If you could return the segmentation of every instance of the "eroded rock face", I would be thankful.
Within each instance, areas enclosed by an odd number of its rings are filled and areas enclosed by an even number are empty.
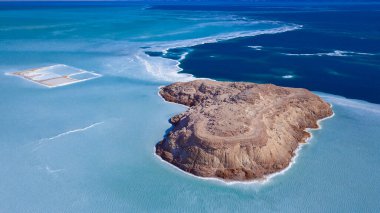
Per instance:
[[[185,171],[201,177],[216,177],[228,180],[248,180],[261,178],[266,175],[286,168],[289,164],[299,143],[304,143],[309,136],[304,128],[318,128],[317,120],[333,115],[330,105],[317,96],[305,89],[288,88],[267,84],[219,82],[204,80],[197,80],[191,82],[177,83],[161,88],[160,93],[165,100],[189,106],[186,112],[173,116],[170,120],[174,127],[163,140],[156,145],[156,153],[165,160]]]

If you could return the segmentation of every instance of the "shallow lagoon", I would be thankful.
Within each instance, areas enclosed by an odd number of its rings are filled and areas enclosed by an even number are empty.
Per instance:
[[[2,188],[0,208],[6,211],[40,210],[49,211],[61,210],[76,211],[88,210],[99,211],[176,211],[180,209],[184,211],[249,211],[253,209],[283,211],[291,212],[307,209],[311,211],[362,211],[380,208],[377,199],[380,189],[377,181],[380,177],[377,152],[380,148],[378,127],[380,123],[380,107],[365,103],[328,96],[326,99],[334,105],[335,117],[322,122],[322,130],[314,131],[312,140],[303,147],[293,166],[285,173],[275,177],[266,183],[240,184],[227,185],[219,181],[202,180],[186,174],[163,162],[153,154],[155,143],[162,139],[163,134],[170,125],[167,121],[168,117],[186,109],[181,106],[164,102],[157,94],[159,84],[111,77],[104,77],[95,80],[52,90],[35,86],[27,87],[13,83],[0,89],[7,92],[2,94],[3,100],[7,100],[6,104],[1,104],[2,118],[1,150],[2,172],[0,179]],[[51,140],[47,139],[62,134]]]

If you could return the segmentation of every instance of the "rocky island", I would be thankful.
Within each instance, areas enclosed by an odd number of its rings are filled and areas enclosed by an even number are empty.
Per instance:
[[[316,95],[305,89],[280,87],[270,84],[261,84],[237,82],[220,82],[205,80],[197,80],[192,82],[176,83],[161,88],[159,93],[166,101],[182,104],[189,107],[186,112],[174,116],[169,120],[174,126],[163,140],[156,145],[156,152],[161,158],[185,171],[201,177],[214,177],[229,180],[237,180],[242,181],[262,178],[266,175],[280,171],[288,166],[300,143],[304,143],[310,135],[305,128],[318,128],[317,120],[333,115],[329,104]]]

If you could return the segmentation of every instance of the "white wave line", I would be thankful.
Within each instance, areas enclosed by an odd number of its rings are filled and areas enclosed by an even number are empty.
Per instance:
[[[203,37],[192,39],[179,40],[168,42],[152,43],[150,44],[148,43],[149,48],[142,50],[135,57],[145,69],[149,74],[161,80],[168,81],[188,81],[196,79],[193,75],[186,73],[178,73],[183,70],[180,67],[181,61],[185,59],[188,53],[188,52],[181,55],[181,58],[178,60],[163,58],[156,57],[154,61],[145,51],[154,51],[161,52],[165,54],[171,49],[178,48],[190,47],[203,44],[210,43],[214,43],[227,40],[236,38],[245,37],[256,36],[264,34],[274,34],[301,29],[303,25],[297,25],[293,24],[269,29],[254,30],[248,31],[241,31],[226,33],[210,36]]]
[[[48,173],[53,174],[58,172],[62,172],[65,170],[63,169],[52,169],[48,166],[45,167],[45,168]]]
[[[250,48],[257,50],[262,50],[263,46],[247,46]]]
[[[356,52],[350,51],[334,50],[333,52],[319,53],[302,53],[298,54],[288,53],[282,53],[282,54],[290,56],[328,56],[341,57],[345,57],[357,55],[364,55],[371,56],[376,55],[372,53]]]
[[[61,137],[67,135],[74,133],[79,132],[85,131],[96,126],[105,123],[103,122],[99,122],[95,123],[83,128],[80,128],[68,131],[49,138],[44,138],[39,140],[40,142],[40,143],[44,141],[53,140]]]
[[[293,24],[289,25],[267,29],[254,30],[240,31],[225,33],[203,37],[191,39],[179,40],[168,42],[163,42],[159,44],[151,44],[150,51],[168,51],[169,49],[185,47],[190,47],[203,44],[210,43],[214,43],[227,40],[244,37],[248,37],[261,35],[266,34],[277,34],[300,29],[304,26],[300,25]]]

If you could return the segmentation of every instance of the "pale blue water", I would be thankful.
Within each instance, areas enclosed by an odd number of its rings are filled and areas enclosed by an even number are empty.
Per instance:
[[[254,35],[260,30],[293,28],[293,24],[252,20],[225,12],[211,12],[144,10],[142,6],[125,7],[27,8],[8,8],[0,10],[0,128],[0,212],[131,212],[135,211],[152,212],[229,212],[233,211],[246,212],[258,211],[263,212],[375,212],[380,210],[380,167],[380,140],[380,106],[325,94],[320,94],[334,105],[335,117],[322,123],[323,129],[315,132],[309,144],[303,147],[294,165],[286,172],[265,183],[227,185],[218,181],[203,180],[187,175],[163,162],[154,155],[154,147],[170,126],[167,120],[171,116],[182,111],[185,107],[164,102],[157,94],[158,86],[179,80],[190,80],[191,76],[176,74],[178,61],[144,55],[145,50],[159,51],[170,47],[185,46],[246,35]],[[8,72],[49,65],[58,63],[68,65],[103,74],[100,78],[72,85],[50,89],[4,74]]]

